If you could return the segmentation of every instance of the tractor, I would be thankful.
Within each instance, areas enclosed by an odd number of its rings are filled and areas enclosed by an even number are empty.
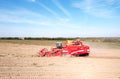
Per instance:
[[[63,46],[62,42],[58,42],[56,43],[56,47],[52,48],[50,49],[52,50],[49,50],[46,48],[41,49],[39,52],[39,56],[42,57],[47,57],[62,56],[68,55],[73,56],[88,56],[90,52],[90,47],[88,46],[83,45],[83,44],[81,41],[77,40],[73,41],[69,40],[67,40]]]

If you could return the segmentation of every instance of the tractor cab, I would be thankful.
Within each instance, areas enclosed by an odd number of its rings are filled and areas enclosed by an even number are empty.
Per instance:
[[[62,44],[62,42],[56,42],[56,47],[60,49],[63,47]]]

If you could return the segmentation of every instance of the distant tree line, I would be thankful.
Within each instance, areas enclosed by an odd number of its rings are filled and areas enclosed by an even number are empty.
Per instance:
[[[85,41],[98,42],[119,42],[120,44],[120,37],[90,37],[82,38],[78,37],[72,38],[58,37],[54,38],[46,37],[1,37],[0,40],[73,40],[80,39],[81,41]]]
[[[67,38],[59,37],[55,38],[43,37],[37,38],[39,37],[34,38],[36,37],[1,37],[0,40],[73,40],[77,38]]]

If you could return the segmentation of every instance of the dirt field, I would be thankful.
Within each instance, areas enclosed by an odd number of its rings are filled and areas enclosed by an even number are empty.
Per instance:
[[[32,41],[25,41],[21,43],[20,41],[14,42],[16,41],[0,41],[0,79],[120,79],[120,44],[118,43],[112,43],[94,42],[85,42],[85,44],[90,46],[91,47],[91,51],[90,56],[86,57],[51,57],[49,58],[45,57],[41,58],[37,56],[37,52],[42,48],[47,47],[45,48],[50,48],[54,46],[52,43],[54,42],[44,42],[36,41],[38,42]]]

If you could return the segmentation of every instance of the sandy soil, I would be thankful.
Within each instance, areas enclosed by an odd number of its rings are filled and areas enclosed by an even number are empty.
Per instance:
[[[120,79],[120,49],[118,48],[114,48],[110,46],[101,46],[98,45],[102,43],[87,43],[89,46],[89,44],[93,46],[91,46],[91,51],[90,56],[86,57],[48,57],[50,58],[45,57],[41,58],[37,56],[37,52],[42,48],[47,47],[47,48],[51,48],[52,47],[48,46],[32,45],[20,44],[4,43],[0,43],[0,79]]]

